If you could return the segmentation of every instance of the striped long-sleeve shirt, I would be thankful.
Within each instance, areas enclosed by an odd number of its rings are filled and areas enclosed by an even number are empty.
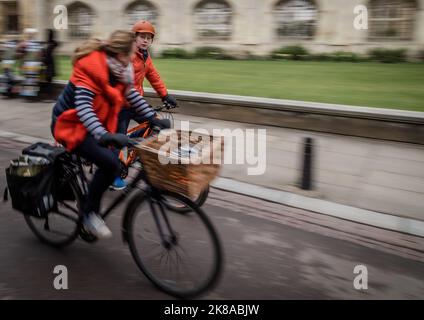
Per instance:
[[[81,87],[76,87],[75,94],[75,106],[78,116],[80,120],[86,128],[97,140],[107,132],[107,131],[100,122],[97,116],[94,112],[93,107],[93,101],[95,94],[91,91],[85,88]]]
[[[57,117],[64,111],[68,109],[73,105],[74,105],[77,112],[77,115],[87,130],[92,135],[98,140],[102,136],[108,132],[101,123],[93,108],[93,101],[96,94],[87,88],[75,86],[70,83],[59,98],[54,110],[53,114]],[[155,112],[141,95],[134,89],[132,89],[127,93],[126,98],[129,103],[131,108],[135,110],[137,114],[141,116],[147,120],[155,116]]]

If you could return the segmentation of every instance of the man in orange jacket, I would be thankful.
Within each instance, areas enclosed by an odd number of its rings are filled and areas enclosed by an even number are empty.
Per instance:
[[[134,32],[135,36],[136,51],[132,58],[132,63],[134,71],[134,87],[143,97],[144,95],[143,83],[145,78],[149,81],[151,85],[157,93],[162,99],[162,101],[172,107],[174,107],[178,104],[174,96],[169,95],[166,87],[153,63],[152,59],[148,51],[149,48],[152,44],[155,34],[155,29],[151,23],[145,20],[140,20],[133,25],[132,32]],[[122,133],[126,133],[131,119],[139,122],[143,121],[133,110],[126,108],[121,111],[119,117],[118,132]],[[127,184],[118,176],[112,184],[112,189],[119,190],[125,188]]]
[[[167,89],[153,63],[152,59],[149,54],[148,49],[152,44],[155,34],[155,30],[153,26],[149,21],[141,20],[134,24],[132,30],[135,34],[135,41],[137,49],[132,59],[134,69],[135,77],[134,76],[135,87],[142,95],[144,94],[143,83],[145,77],[147,79],[163,101],[174,107],[177,103],[174,97],[168,94]]]

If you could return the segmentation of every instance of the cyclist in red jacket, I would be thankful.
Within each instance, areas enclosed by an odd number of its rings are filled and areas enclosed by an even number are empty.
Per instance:
[[[121,164],[115,152],[108,147],[112,145],[119,149],[127,145],[129,140],[125,134],[116,133],[118,122],[118,116],[125,103],[144,120],[154,121],[156,113],[133,86],[133,71],[130,62],[134,47],[134,36],[132,32],[119,30],[112,33],[107,44],[95,39],[84,42],[75,52],[72,74],[68,83],[59,97],[52,111],[52,117],[51,130],[56,140],[65,146],[67,150],[78,154],[93,163],[98,167],[88,188],[88,194],[81,209],[85,229],[99,238],[106,238],[111,236],[111,232],[99,214],[101,200],[105,191],[121,171]]]

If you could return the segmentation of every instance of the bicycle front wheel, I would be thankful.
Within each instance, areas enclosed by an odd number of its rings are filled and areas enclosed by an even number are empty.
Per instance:
[[[131,253],[136,263],[147,278],[163,291],[178,298],[189,298],[200,295],[210,289],[216,284],[221,272],[223,259],[221,245],[217,234],[212,224],[204,212],[190,200],[180,195],[164,191],[163,196],[173,199],[190,208],[193,214],[188,215],[176,214],[161,201],[157,201],[143,195],[139,195],[128,209],[126,216],[126,224],[127,238]]]

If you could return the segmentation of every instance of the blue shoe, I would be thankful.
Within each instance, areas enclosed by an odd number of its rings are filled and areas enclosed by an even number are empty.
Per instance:
[[[116,190],[122,190],[126,188],[127,186],[127,182],[122,179],[121,177],[117,177],[114,181],[112,185],[111,184],[111,189]]]

